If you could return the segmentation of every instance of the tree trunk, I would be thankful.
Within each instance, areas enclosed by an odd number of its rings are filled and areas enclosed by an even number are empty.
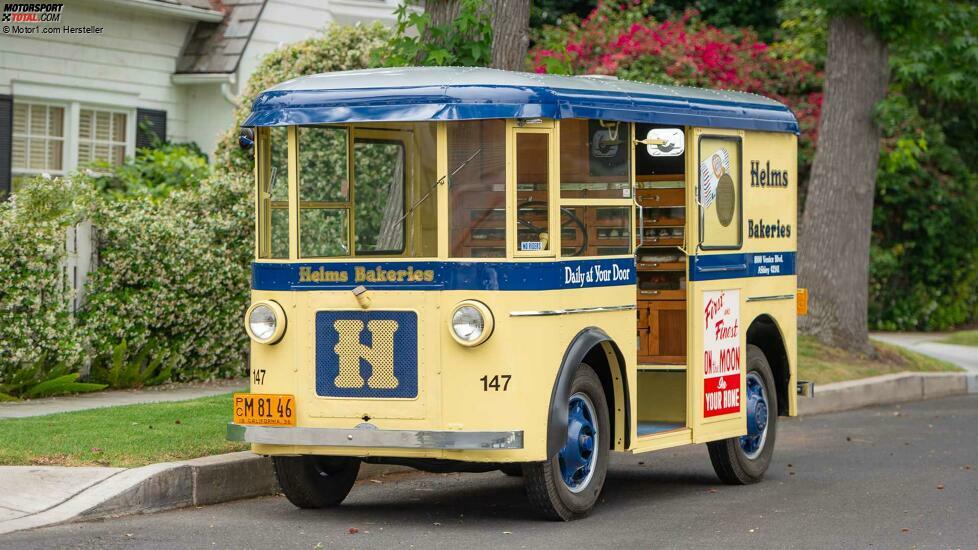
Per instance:
[[[492,19],[493,39],[491,57],[491,67],[498,69],[514,71],[524,71],[529,41],[530,0],[493,0],[493,12]]]
[[[425,12],[431,16],[431,26],[443,26],[452,23],[458,16],[460,9],[460,0],[427,0],[424,5]]]
[[[855,351],[872,353],[867,326],[869,255],[875,182],[879,157],[880,133],[873,117],[875,105],[883,99],[888,78],[888,58],[886,46],[858,17],[831,18],[829,29],[824,102],[819,125],[817,145],[799,239],[799,272],[800,286],[809,288],[810,297],[809,316],[800,318],[801,328],[826,344]]]

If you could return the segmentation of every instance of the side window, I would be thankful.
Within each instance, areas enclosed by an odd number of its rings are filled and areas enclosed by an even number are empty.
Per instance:
[[[350,254],[349,238],[350,202],[348,164],[348,130],[344,128],[324,127],[298,127],[298,154],[299,236],[299,257],[312,257],[344,256]]]
[[[630,141],[631,137],[631,124],[623,122],[579,119],[560,120],[560,191],[559,228],[561,236],[561,257],[628,255],[632,252],[631,225]],[[601,205],[583,204],[592,199],[602,200]]]
[[[288,133],[286,127],[258,128],[259,198],[259,258],[284,259],[289,258],[289,213],[288,180]]]
[[[506,124],[504,120],[473,120],[448,123],[447,131],[449,203],[449,244],[451,257],[506,257]]]
[[[405,147],[402,141],[355,138],[354,143],[354,173],[356,254],[396,254],[404,251],[405,161]]]
[[[515,217],[516,253],[539,253],[551,250],[550,219],[549,213],[550,207],[549,181],[550,177],[550,144],[551,134],[517,131],[515,136],[516,158],[516,202]]]
[[[742,244],[742,192],[741,169],[741,141],[740,137],[724,136],[702,136],[699,141],[698,168],[699,172],[698,187],[699,214],[700,218],[699,242],[702,249],[740,249]]]

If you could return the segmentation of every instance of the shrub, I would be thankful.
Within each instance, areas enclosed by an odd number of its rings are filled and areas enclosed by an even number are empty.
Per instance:
[[[158,354],[166,361],[175,356],[174,370],[176,379],[223,377],[243,373],[247,349],[247,338],[241,326],[241,317],[247,305],[249,287],[249,265],[252,249],[252,212],[248,198],[251,185],[246,181],[230,175],[205,181],[199,189],[181,191],[158,203],[143,199],[111,203],[106,206],[99,220],[99,266],[90,279],[87,303],[80,315],[81,326],[94,355],[110,355],[121,341],[127,341],[130,350],[140,350],[154,340],[159,342]]]
[[[87,218],[98,198],[89,181],[66,178],[47,179],[39,176],[25,182],[15,195],[0,205],[0,276],[0,382],[6,380],[16,366],[39,363],[52,358],[69,365],[78,365],[83,356],[84,347],[72,318],[71,305],[71,286],[65,279],[64,269],[66,229]]]
[[[206,157],[196,144],[177,144],[160,142],[151,147],[138,149],[134,158],[129,160],[120,166],[112,166],[102,162],[95,163],[92,167],[103,175],[95,176],[94,180],[97,188],[104,195],[118,199],[141,197],[157,200],[164,198],[174,191],[197,185],[211,175],[211,169]]]
[[[978,285],[978,208],[978,175],[970,171],[961,155],[946,139],[938,121],[926,121],[904,95],[892,94],[881,106],[879,116],[884,136],[877,178],[870,271],[870,323],[874,328],[888,330],[943,330],[978,319],[978,297],[974,290]]]

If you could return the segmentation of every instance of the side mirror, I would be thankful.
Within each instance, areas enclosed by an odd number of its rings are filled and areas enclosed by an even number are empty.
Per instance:
[[[646,139],[642,142],[646,143],[648,154],[653,157],[670,157],[681,156],[684,152],[684,133],[682,129],[674,128],[659,128],[649,130]]]
[[[254,129],[247,127],[240,128],[239,141],[239,145],[243,151],[248,152],[254,147],[255,141]]]

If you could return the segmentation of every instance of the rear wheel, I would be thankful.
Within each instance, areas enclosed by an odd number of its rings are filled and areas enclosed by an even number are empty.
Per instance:
[[[360,463],[359,458],[319,456],[300,456],[296,457],[273,457],[274,468],[279,484],[288,500],[298,508],[324,508],[337,506],[346,498],[355,482],[359,471]]]
[[[529,499],[548,519],[565,521],[583,517],[590,513],[600,494],[605,480],[610,452],[610,424],[607,404],[602,385],[596,373],[587,365],[582,363],[575,374],[570,389],[570,397],[567,404],[569,414],[566,440],[561,450],[547,461],[523,464],[524,481]]]
[[[775,444],[778,413],[777,393],[771,369],[765,355],[761,349],[753,345],[747,345],[747,360],[748,366],[745,391],[747,420],[747,435],[708,443],[709,454],[715,471],[720,479],[727,484],[750,484],[761,480],[771,461]]]

